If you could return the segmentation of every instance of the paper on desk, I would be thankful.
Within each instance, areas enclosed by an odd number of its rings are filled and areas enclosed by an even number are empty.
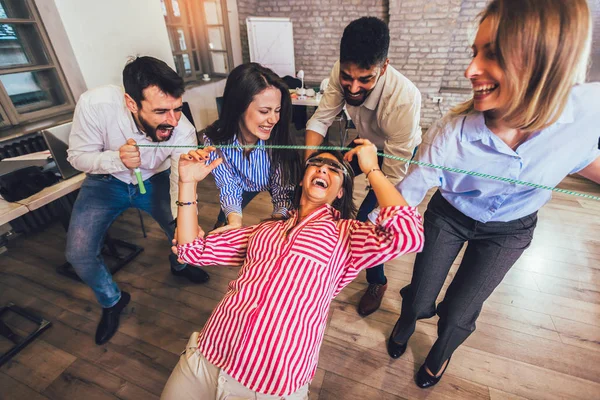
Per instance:
[[[1,161],[17,161],[38,160],[45,160],[50,157],[51,157],[51,154],[49,150],[44,150],[46,151],[35,152],[37,153],[32,153],[20,156],[10,158],[6,158]]]

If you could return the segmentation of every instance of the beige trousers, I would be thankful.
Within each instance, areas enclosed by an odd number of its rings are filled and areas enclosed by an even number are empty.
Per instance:
[[[275,396],[258,393],[247,388],[219,368],[207,361],[201,353],[197,350],[198,332],[194,332],[189,339],[186,349],[182,354],[178,363],[175,367],[166,384],[161,396],[161,400],[277,400],[308,400],[308,384],[302,387],[295,392],[287,396]]]

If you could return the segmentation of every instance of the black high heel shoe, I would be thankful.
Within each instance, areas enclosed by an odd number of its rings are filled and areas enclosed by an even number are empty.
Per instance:
[[[407,343],[401,344],[395,342],[393,338],[397,328],[399,321],[397,321],[388,340],[387,345],[387,349],[388,353],[391,358],[396,359],[403,355],[407,348]]]
[[[449,358],[444,368],[439,375],[435,376],[430,375],[427,371],[425,363],[421,366],[416,376],[416,382],[417,386],[424,389],[431,387],[435,385],[439,382],[446,370],[450,362],[450,358]]]
[[[388,340],[387,346],[387,350],[390,357],[396,359],[402,356],[405,351],[406,351],[407,347],[407,343],[403,344],[399,344],[397,343],[393,340],[393,336],[390,336]]]

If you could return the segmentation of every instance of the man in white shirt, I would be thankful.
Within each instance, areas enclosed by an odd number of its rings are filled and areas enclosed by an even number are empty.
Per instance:
[[[184,82],[166,63],[151,57],[139,57],[127,64],[122,72],[125,91],[117,86],[105,86],[90,90],[82,95],[77,104],[69,141],[68,160],[77,169],[87,174],[73,209],[67,239],[66,257],[82,280],[92,288],[103,310],[95,339],[97,344],[106,343],[117,331],[121,311],[130,300],[130,294],[119,290],[104,262],[101,253],[106,232],[114,220],[128,208],[137,208],[147,212],[159,223],[169,241],[165,251],[169,249],[174,232],[172,202],[177,199],[179,155],[197,146],[196,129],[182,114]],[[171,272],[177,276],[183,276],[196,283],[207,282],[209,275],[199,268],[177,263],[176,256],[169,253]],[[145,194],[140,193],[134,171],[135,167],[140,169],[146,190]],[[160,148],[138,148],[135,144],[157,144],[166,145]],[[184,149],[167,146],[190,146]]]
[[[345,28],[340,45],[340,59],[333,67],[327,88],[317,110],[307,124],[306,133],[306,146],[321,146],[329,126],[345,106],[357,130],[360,138],[370,139],[383,153],[411,159],[416,146],[421,142],[420,114],[421,102],[421,95],[414,84],[391,66],[387,57],[390,39],[389,30],[385,22],[374,17],[363,17],[352,22]],[[368,289],[361,299],[358,308],[359,315],[368,315],[379,308],[387,286],[383,264],[367,270]],[[380,157],[380,168],[395,185],[402,180],[408,170],[408,164],[402,162]],[[357,219],[365,222],[369,213],[376,207],[376,199],[371,189],[358,210]],[[352,166],[356,174],[362,173],[355,159]],[[305,154],[307,158],[312,151],[308,150]]]

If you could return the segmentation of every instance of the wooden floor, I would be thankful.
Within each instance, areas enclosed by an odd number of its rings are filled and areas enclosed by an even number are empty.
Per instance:
[[[532,246],[514,267],[486,304],[477,324],[477,330],[455,354],[445,376],[437,386],[423,391],[413,384],[413,377],[436,338],[436,318],[419,322],[404,357],[394,361],[386,354],[385,343],[400,310],[400,289],[410,281],[414,255],[406,256],[389,263],[385,268],[390,284],[381,310],[364,319],[357,314],[356,305],[366,285],[363,273],[339,295],[332,305],[318,370],[311,387],[311,399],[560,399],[600,399],[600,202],[556,194],[553,200],[540,211],[540,220]],[[186,280],[171,276],[167,259],[169,248],[159,227],[147,216],[148,237],[143,239],[137,214],[130,210],[113,224],[112,235],[144,246],[144,252],[114,277],[122,289],[131,292],[132,301],[124,312],[119,331],[109,344],[96,347],[93,337],[101,310],[87,286],[56,274],[55,267],[64,261],[65,233],[59,224],[40,232],[12,240],[7,253],[0,255],[0,305],[11,301],[51,321],[53,326],[32,344],[0,369],[0,399],[157,399],[191,332],[201,328],[237,272],[236,268],[207,268],[212,278],[206,285],[193,285]],[[204,181],[199,188],[201,226],[212,227],[218,211],[217,194],[213,181]],[[269,214],[271,207],[268,195],[262,194],[245,209],[245,224],[255,223]],[[599,195],[600,186],[569,177],[562,186]]]

